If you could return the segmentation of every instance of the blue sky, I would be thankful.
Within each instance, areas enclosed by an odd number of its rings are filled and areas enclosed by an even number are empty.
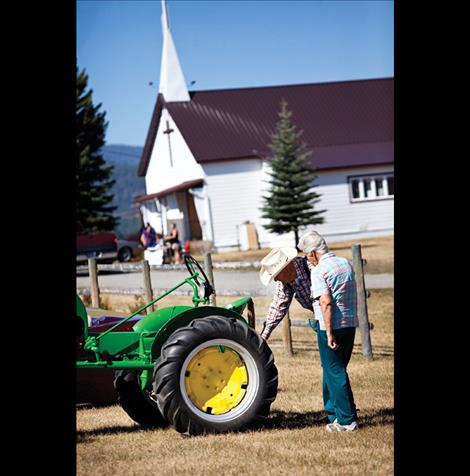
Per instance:
[[[394,77],[394,58],[393,1],[386,1],[240,0],[234,1],[168,0],[167,5],[171,31],[186,81],[196,81],[190,90],[203,90],[323,82],[388,77]],[[161,1],[119,0],[77,0],[77,59],[79,69],[86,69],[95,104],[101,103],[109,123],[105,139],[108,144],[144,145],[158,91],[162,42],[161,21]]]

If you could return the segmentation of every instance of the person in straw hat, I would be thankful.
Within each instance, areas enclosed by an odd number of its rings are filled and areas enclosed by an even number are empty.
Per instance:
[[[266,341],[274,329],[282,320],[287,313],[294,296],[301,306],[313,313],[313,305],[311,294],[310,274],[313,267],[304,256],[298,256],[297,248],[291,247],[282,247],[278,248],[274,248],[261,260],[260,279],[263,285],[267,286],[273,281],[277,282],[273,298],[260,336]]]
[[[298,256],[297,248],[273,248],[261,262],[260,280],[266,286],[275,280],[276,284],[275,292],[261,334],[262,339],[267,340],[274,329],[286,315],[294,296],[301,306],[315,313],[314,328],[317,335],[321,364],[323,369],[323,400],[329,422],[326,427],[327,431],[353,431],[358,428],[356,408],[347,370],[354,343],[355,329],[358,325],[356,305],[357,295],[354,272],[350,263],[344,258],[336,257],[334,253],[330,252],[323,237],[314,231],[310,231],[301,236],[298,246],[307,256]]]

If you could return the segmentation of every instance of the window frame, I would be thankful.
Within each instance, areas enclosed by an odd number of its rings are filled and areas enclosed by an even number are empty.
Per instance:
[[[350,203],[359,203],[375,201],[392,200],[394,199],[394,195],[389,195],[388,184],[388,177],[394,177],[394,171],[388,171],[386,172],[363,174],[350,175],[346,177],[347,179],[349,198]],[[371,190],[374,194],[374,196],[370,197],[365,196],[365,190],[364,179],[371,179]],[[377,196],[376,179],[382,178],[382,187],[384,192],[383,196]],[[358,191],[361,196],[357,198],[353,198],[353,186],[352,184],[354,180],[358,180]]]

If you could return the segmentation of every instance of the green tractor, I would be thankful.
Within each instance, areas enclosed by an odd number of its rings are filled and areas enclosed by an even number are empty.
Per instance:
[[[77,369],[114,369],[114,384],[120,405],[134,421],[145,426],[161,427],[171,424],[178,432],[189,435],[235,431],[254,426],[266,418],[277,393],[278,373],[271,350],[254,329],[254,306],[251,297],[239,299],[222,308],[208,305],[213,288],[199,263],[189,255],[185,255],[185,263],[190,275],[168,291],[98,335],[89,333],[87,312],[83,303],[77,295],[78,348]],[[140,313],[184,284],[188,284],[193,288],[192,306],[172,306],[159,309],[140,319],[126,331],[121,330],[123,325]],[[249,325],[242,314],[247,307]]]

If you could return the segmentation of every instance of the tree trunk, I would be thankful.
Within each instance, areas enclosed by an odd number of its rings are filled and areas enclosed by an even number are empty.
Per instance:
[[[299,243],[298,228],[295,228],[294,231],[295,239],[295,243],[294,247],[299,251],[299,249],[297,247],[298,241]]]

